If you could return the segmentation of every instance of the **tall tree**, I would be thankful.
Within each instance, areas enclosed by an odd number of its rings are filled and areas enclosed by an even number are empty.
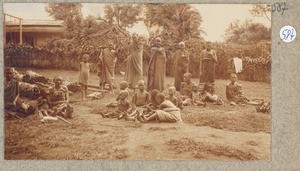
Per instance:
[[[146,8],[145,15],[145,25],[148,27],[162,27],[164,31],[165,31],[174,39],[178,41],[191,39],[189,38],[193,37],[200,37],[200,33],[203,32],[200,28],[201,22],[202,22],[202,18],[199,12],[193,8],[188,4],[149,4],[144,7]]]
[[[104,18],[111,24],[115,24],[123,28],[131,27],[135,24],[142,20],[142,17],[140,16],[142,12],[142,5],[140,4],[115,4],[111,5],[105,5],[104,10],[105,14]]]
[[[81,10],[82,4],[80,3],[49,3],[45,8],[46,12],[48,12],[50,16],[51,16],[56,20],[63,20],[64,22],[64,31],[63,29],[64,36],[65,38],[70,39],[74,38],[78,32],[79,29],[82,21],[83,19]]]
[[[243,23],[239,23],[241,22],[237,20],[235,22],[231,23],[227,29],[225,31],[225,41],[229,43],[242,44],[255,44],[263,40],[270,41],[271,35],[271,30],[262,24],[260,23],[255,23],[254,24],[252,20],[247,20]]]
[[[50,16],[51,16],[56,20],[64,20],[68,17],[72,17],[74,19],[79,16],[83,16],[82,15],[81,11],[82,5],[81,3],[48,3],[45,8],[46,12],[48,12]]]
[[[256,5],[252,5],[252,10],[251,8],[250,13],[255,17],[264,17],[270,21],[271,23],[271,12],[272,8],[271,10],[271,5],[267,4],[254,4]]]

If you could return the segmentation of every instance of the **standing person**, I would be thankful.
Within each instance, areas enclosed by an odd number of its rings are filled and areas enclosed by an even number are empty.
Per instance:
[[[133,33],[131,42],[129,45],[129,51],[130,55],[127,58],[127,66],[125,74],[125,79],[128,83],[129,84],[129,88],[131,88],[135,87],[138,83],[138,81],[143,79],[143,43],[140,42],[139,39],[135,33],[134,35]]]
[[[158,36],[155,40],[154,45],[151,49],[150,54],[149,66],[148,71],[148,78],[147,85],[148,91],[155,89],[159,90],[160,92],[164,90],[165,71],[166,67],[166,55],[164,47],[162,47],[161,38],[159,37]]]
[[[82,87],[82,98],[85,99],[87,95],[87,91],[88,81],[89,78],[91,65],[90,64],[88,61],[89,60],[89,56],[88,54],[84,54],[83,56],[83,60],[80,64],[79,77],[79,82]]]
[[[111,43],[110,46],[102,50],[102,51],[99,57],[101,65],[100,66],[100,75],[99,73],[100,79],[100,88],[104,89],[106,83],[109,84],[109,90],[112,95],[113,93],[113,81],[114,77],[115,65],[117,59],[115,50],[113,50],[113,46]]]
[[[185,51],[185,44],[184,42],[180,42],[179,45],[179,50],[176,51],[174,55],[175,63],[175,81],[174,86],[175,86],[177,91],[180,91],[180,87],[182,82],[183,82],[183,75],[189,71],[189,61],[190,63],[189,57],[189,53],[186,49]]]
[[[215,50],[211,49],[211,43],[209,40],[206,44],[206,49],[201,52],[200,61],[200,86],[203,87],[207,83],[211,83],[213,87],[213,93],[215,90],[215,67],[217,60],[217,56]]]

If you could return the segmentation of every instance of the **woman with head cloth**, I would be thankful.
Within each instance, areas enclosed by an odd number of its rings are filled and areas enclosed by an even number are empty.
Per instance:
[[[184,82],[183,77],[183,75],[189,71],[189,53],[186,49],[185,51],[185,44],[184,42],[180,42],[179,45],[179,50],[177,50],[174,54],[173,59],[174,57],[175,73],[175,79],[174,86],[175,86],[177,91],[180,91],[180,87],[182,82]]]
[[[166,55],[164,47],[162,47],[161,38],[159,37],[157,37],[154,42],[154,44],[152,48],[151,47],[149,64],[148,73],[148,78],[147,85],[148,91],[150,91],[154,89],[156,89],[160,91],[163,91],[164,89],[165,71],[166,67]]]
[[[143,80],[143,44],[139,39],[139,38],[135,33],[133,36],[132,34],[132,39],[128,49],[130,54],[127,58],[127,63],[125,79],[128,83],[130,88],[132,88],[136,86],[140,80]]]

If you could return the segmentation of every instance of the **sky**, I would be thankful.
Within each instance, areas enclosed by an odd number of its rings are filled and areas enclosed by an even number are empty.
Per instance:
[[[195,9],[199,11],[203,21],[201,24],[201,28],[208,34],[206,35],[202,35],[206,41],[213,41],[211,42],[219,41],[223,41],[224,32],[229,25],[231,23],[237,20],[243,21],[247,19],[251,19],[255,22],[261,23],[270,28],[271,24],[266,18],[262,17],[254,17],[250,14],[249,10],[253,8],[251,4],[191,4]],[[45,10],[45,5],[47,4],[41,3],[4,3],[4,12],[24,19],[33,19],[48,20],[52,20],[52,19]],[[91,15],[97,16],[97,13],[104,17],[104,9],[103,11],[104,4],[98,3],[84,3],[82,10],[84,17]],[[135,32],[145,36],[149,36],[145,25],[141,21],[132,28],[128,29],[131,33]]]

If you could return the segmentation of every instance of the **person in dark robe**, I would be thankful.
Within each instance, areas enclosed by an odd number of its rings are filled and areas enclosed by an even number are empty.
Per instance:
[[[115,52],[115,50],[113,50],[113,45],[111,44],[110,46],[102,50],[102,51],[99,57],[100,61],[100,69],[99,67],[100,74],[99,72],[100,80],[100,88],[104,89],[105,88],[105,84],[109,84],[109,90],[112,95],[113,93],[113,83],[114,77],[115,65],[117,58]]]
[[[4,89],[4,106],[5,110],[22,113],[26,115],[33,113],[35,109],[34,107],[23,102],[19,97],[20,96],[19,83],[14,77],[14,72],[16,71],[12,68],[5,68],[5,72]]]
[[[206,45],[206,49],[201,52],[200,59],[200,86],[203,87],[207,83],[211,83],[213,87],[213,93],[215,90],[215,67],[217,60],[216,50],[211,49],[211,42],[207,42]],[[202,87],[201,89],[203,89]]]
[[[161,38],[157,37],[155,40],[154,45],[151,49],[150,54],[149,66],[148,71],[148,76],[147,87],[148,91],[155,89],[159,90],[160,92],[164,90],[165,73],[166,67],[166,54],[165,49],[166,48],[162,47]]]
[[[175,61],[175,79],[174,86],[176,87],[176,91],[180,91],[180,87],[182,82],[184,82],[183,77],[183,75],[189,71],[189,61],[190,63],[189,57],[189,53],[186,49],[185,51],[185,44],[184,42],[180,42],[179,45],[179,50],[178,50],[175,52],[173,57]]]
[[[138,81],[143,79],[143,43],[140,42],[139,39],[135,33],[132,37],[132,40],[130,44],[129,45],[129,51],[130,55],[127,58],[127,66],[125,74],[125,79],[128,83],[129,84],[129,88],[132,88],[138,85]]]

